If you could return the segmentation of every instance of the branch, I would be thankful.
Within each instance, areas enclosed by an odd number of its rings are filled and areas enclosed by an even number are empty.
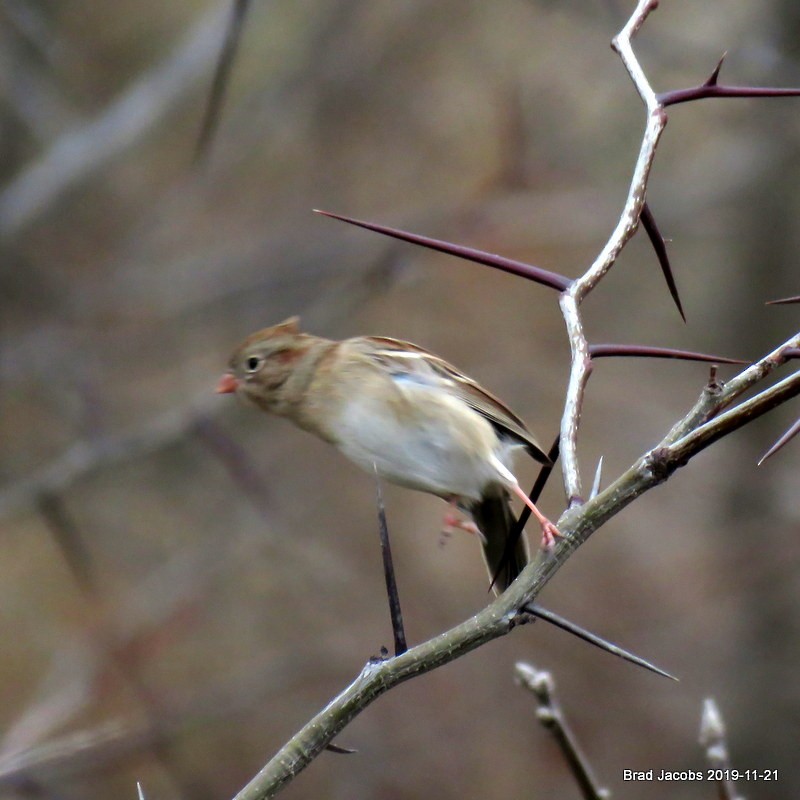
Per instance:
[[[735,783],[724,775],[730,772],[731,767],[726,740],[726,734],[724,722],[717,706],[713,699],[707,698],[704,702],[699,735],[699,742],[705,750],[706,759],[709,765],[719,776],[716,781],[720,800],[742,800],[735,788]]]
[[[214,75],[206,109],[196,145],[194,158],[196,163],[202,160],[208,153],[218,127],[230,75],[242,36],[244,22],[252,0],[233,0],[230,16],[222,48]]]
[[[568,500],[568,508],[580,502],[583,494],[577,451],[577,438],[585,390],[591,371],[591,360],[579,306],[614,264],[620,253],[636,232],[644,204],[647,184],[657,144],[668,120],[632,50],[631,39],[657,4],[656,0],[640,0],[633,14],[621,32],[612,42],[612,47],[620,56],[646,108],[647,118],[645,130],[626,201],[618,223],[603,249],[588,270],[561,295],[560,304],[565,321],[571,349],[571,367],[561,427],[561,453],[565,492]]]
[[[182,40],[165,59],[136,80],[92,120],[61,135],[45,153],[0,191],[0,239],[12,237],[46,211],[66,192],[98,171],[138,142],[172,109],[174,105],[199,79],[216,55],[218,30],[227,0],[203,14]]]
[[[784,351],[800,344],[799,334],[754,364],[723,387],[707,388],[700,400],[654,449],[646,453],[609,487],[581,506],[568,510],[562,517],[559,525],[562,535],[550,553],[540,551],[509,588],[485,609],[461,624],[391,659],[369,661],[355,680],[285,744],[266,766],[236,796],[235,800],[262,800],[273,796],[309,764],[343,728],[380,696],[398,684],[444,665],[488,642],[507,634],[521,621],[525,606],[533,602],[542,589],[574,551],[595,531],[639,496],[661,483],[710,444],[800,393],[800,371],[723,413],[717,413],[731,404],[744,391],[765,378],[785,360]]]
[[[658,95],[659,102],[665,107],[671,105],[709,98],[774,97],[793,97],[800,96],[800,89],[794,88],[752,87],[739,87],[718,85],[718,78],[726,54],[723,55],[707,80],[701,85],[685,89],[668,91]]]
[[[196,401],[182,408],[172,409],[158,416],[137,430],[94,440],[78,441],[38,472],[3,487],[0,491],[0,519],[7,517],[19,510],[38,503],[42,496],[59,494],[81,477],[102,466],[133,459],[164,447],[186,436],[218,403],[208,392],[202,392]]]
[[[539,704],[537,715],[538,720],[554,737],[576,781],[585,800],[607,800],[610,796],[610,791],[600,786],[593,774],[590,766],[565,718],[555,694],[555,684],[549,672],[538,670],[526,663],[518,662],[515,667],[515,674],[519,684],[533,693]]]
[[[663,104],[652,89],[633,52],[630,41],[656,5],[658,0],[642,0],[613,44],[646,107],[646,126],[628,193],[618,224],[599,255],[584,274],[570,283],[564,276],[480,251],[333,214],[326,215],[401,239],[523,276],[562,291],[560,302],[570,342],[572,360],[560,438],[561,453],[568,508],[558,521],[561,535],[550,552],[541,549],[508,589],[481,612],[457,626],[393,658],[369,660],[355,680],[288,741],[263,768],[236,796],[236,800],[261,800],[272,797],[310,763],[346,725],[384,693],[400,683],[429,672],[509,632],[524,620],[525,610],[572,553],[598,529],[635,499],[659,484],[711,444],[800,393],[800,371],[736,404],[743,394],[767,378],[777,368],[786,363],[800,345],[799,334],[742,371],[725,385],[717,382],[715,368],[698,401],[652,450],[647,452],[609,486],[584,503],[577,454],[577,437],[585,389],[591,370],[591,351],[584,332],[580,306],[611,268],[636,231],[645,206],[646,191],[656,147],[667,121]],[[696,357],[702,354],[685,354],[680,357]]]

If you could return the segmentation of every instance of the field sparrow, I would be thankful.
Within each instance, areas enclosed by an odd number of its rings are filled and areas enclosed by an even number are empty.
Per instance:
[[[479,533],[490,575],[502,567],[495,586],[502,592],[528,562],[527,546],[522,536],[507,564],[502,564],[506,543],[514,522],[508,493],[516,494],[538,518],[542,529],[542,546],[550,546],[559,532],[525,495],[510,469],[513,451],[523,447],[539,463],[551,463],[521,419],[481,386],[442,359],[413,344],[386,337],[361,337],[335,341],[300,332],[297,317],[251,335],[236,349],[216,389],[220,393],[234,393],[266,411],[288,418],[300,427],[333,444],[356,464],[396,484],[436,495],[469,514],[475,523],[457,523],[451,515],[446,522]]]

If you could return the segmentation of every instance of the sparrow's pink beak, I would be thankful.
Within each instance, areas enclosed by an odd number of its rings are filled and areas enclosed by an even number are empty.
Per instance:
[[[231,373],[225,373],[220,379],[216,388],[216,392],[222,394],[235,392],[238,388],[239,382]]]

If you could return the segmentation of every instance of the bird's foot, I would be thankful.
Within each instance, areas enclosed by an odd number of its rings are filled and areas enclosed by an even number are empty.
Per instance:
[[[549,519],[545,518],[540,520],[542,533],[541,548],[547,551],[551,550],[555,544],[556,538],[564,538],[562,533],[558,529]]]
[[[486,540],[484,535],[473,521],[464,519],[458,516],[454,513],[448,513],[444,515],[443,526],[441,533],[440,546],[450,537],[455,530],[461,530],[479,538],[484,545]]]

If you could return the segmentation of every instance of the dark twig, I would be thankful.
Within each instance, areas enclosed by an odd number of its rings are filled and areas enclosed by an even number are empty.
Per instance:
[[[552,734],[561,750],[585,800],[607,800],[610,796],[610,792],[599,785],[584,754],[581,750],[576,738],[568,725],[555,695],[554,682],[550,673],[538,670],[529,664],[518,662],[515,667],[515,674],[519,684],[531,691],[536,697],[539,704],[536,717],[546,729]]]
[[[219,124],[223,104],[233,65],[241,39],[244,22],[251,0],[233,0],[232,6],[224,41],[216,67],[200,132],[195,148],[194,159],[195,165],[207,155]]]
[[[666,243],[658,227],[653,214],[647,202],[645,202],[641,210],[640,219],[642,225],[650,240],[656,254],[669,290],[683,321],[687,322],[671,267],[666,247]]]
[[[528,604],[523,606],[522,610],[557,627],[562,629],[587,642],[609,653],[661,676],[677,682],[678,678],[644,659],[635,655],[612,643],[607,640],[580,627],[563,617],[536,604]]]
[[[726,734],[724,722],[717,706],[713,699],[707,698],[704,702],[699,737],[699,742],[704,749],[707,762],[717,776],[718,800],[742,800],[736,790],[735,783],[727,777],[731,768],[726,739]]]
[[[387,593],[393,633],[395,656],[399,656],[407,651],[407,643],[405,633],[390,545],[388,529],[380,481],[376,468],[375,472],[376,482],[376,495],[381,549]]]
[[[759,466],[763,464],[766,460],[776,453],[792,440],[800,431],[800,419],[798,419],[763,455],[758,462]]]
[[[96,583],[89,551],[78,527],[58,494],[46,492],[40,495],[37,506],[62,553],[71,571],[82,591],[92,596],[96,590]]]
[[[526,263],[509,259],[472,248],[451,243],[356,219],[317,209],[313,209],[317,213],[395,238],[498,269],[530,280],[563,292],[572,282],[564,276]]]
[[[711,363],[738,364],[743,365],[751,363],[749,361],[677,349],[634,345],[616,344],[596,344],[589,346],[589,353],[592,358],[613,357],[645,357],[671,359],[686,360]]]

